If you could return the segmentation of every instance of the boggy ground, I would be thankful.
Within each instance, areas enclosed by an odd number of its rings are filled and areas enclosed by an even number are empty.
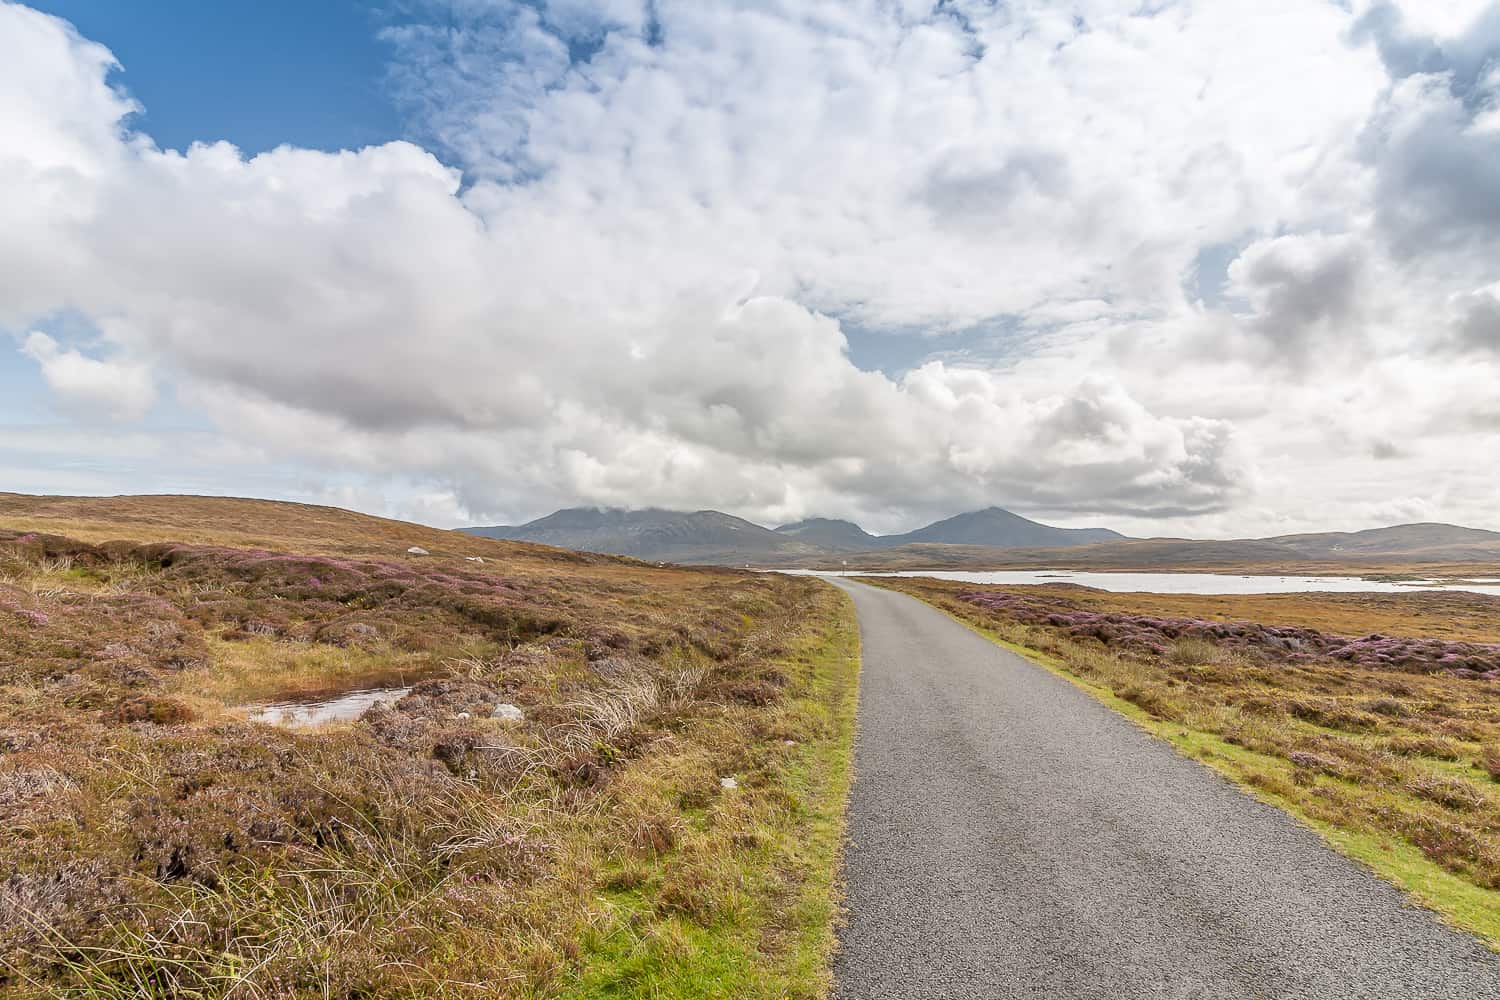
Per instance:
[[[179,510],[196,544],[103,538],[170,539],[173,499],[36,502],[5,497],[0,522],[0,996],[812,996],[825,988],[858,650],[848,605],[833,589],[808,580],[716,570],[683,570],[464,537],[325,509],[183,498]],[[250,721],[248,704],[392,684],[413,685],[412,694],[355,722],[297,731]],[[499,703],[521,706],[524,721],[490,718]],[[406,544],[424,544],[434,555],[407,556]],[[86,541],[66,537],[71,515]]]
[[[1399,595],[1276,595],[1272,598],[1104,593],[1074,586],[992,587],[927,579],[869,578],[868,582],[921,597],[1082,684],[1159,735],[1312,823],[1338,848],[1366,862],[1460,925],[1500,943],[1500,598],[1446,593]]]

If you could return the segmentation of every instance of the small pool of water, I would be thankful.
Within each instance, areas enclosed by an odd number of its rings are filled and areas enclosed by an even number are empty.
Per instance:
[[[1315,592],[1354,593],[1419,593],[1425,591],[1460,591],[1500,595],[1500,581],[1482,580],[1423,580],[1395,582],[1344,576],[1290,576],[1157,572],[1096,572],[1051,570],[1029,571],[957,571],[931,570],[858,573],[851,571],[849,575],[904,577],[924,577],[981,584],[1010,585],[1070,583],[1113,592],[1143,592],[1169,594],[1238,595]],[[816,575],[837,575],[818,571],[794,571]]]
[[[309,726],[332,722],[354,720],[376,704],[395,702],[410,692],[411,687],[353,690],[334,698],[318,701],[274,703],[262,706],[251,715],[252,720],[287,726]]]

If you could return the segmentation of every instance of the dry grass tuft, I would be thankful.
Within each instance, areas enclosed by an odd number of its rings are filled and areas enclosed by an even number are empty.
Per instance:
[[[810,993],[824,967],[837,839],[818,832],[836,821],[841,777],[831,770],[814,787],[806,776],[848,751],[848,723],[830,724],[847,696],[849,657],[809,653],[847,642],[847,609],[833,589],[811,580],[717,570],[686,570],[479,539],[319,508],[195,498],[43,499],[0,496],[0,663],[0,996],[553,996],[627,978],[617,942],[656,962],[660,982],[732,982],[743,996]],[[250,721],[254,704],[400,686],[410,692],[353,720],[297,730]],[[499,704],[521,706],[522,721],[491,718]],[[807,844],[822,843],[818,865],[808,862]],[[718,778],[740,776],[732,796]]]

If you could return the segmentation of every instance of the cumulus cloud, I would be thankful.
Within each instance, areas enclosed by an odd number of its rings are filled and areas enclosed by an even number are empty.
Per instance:
[[[38,364],[43,378],[64,406],[82,414],[130,420],[141,418],[155,399],[155,391],[149,371],[143,364],[113,362],[89,357],[73,349],[65,349],[46,333],[32,332],[23,343],[21,351]]]
[[[1393,81],[1364,138],[1367,157],[1376,167],[1376,209],[1397,253],[1405,255],[1452,248],[1493,252],[1500,244],[1500,131],[1490,125],[1500,98],[1500,4],[1489,4],[1459,31],[1446,37],[1420,33],[1409,27],[1402,10],[1390,2],[1376,3],[1356,24],[1355,38],[1372,38]]]
[[[1245,329],[1266,339],[1283,359],[1303,364],[1314,347],[1327,347],[1353,332],[1368,302],[1361,282],[1365,275],[1365,248],[1353,237],[1311,233],[1259,241],[1246,248],[1228,268],[1229,292],[1243,299],[1250,308]]]
[[[1455,343],[1461,349],[1500,352],[1500,282],[1493,286],[1462,296],[1458,300],[1458,316],[1455,326]]]
[[[0,326],[17,333],[64,309],[98,329],[88,354],[34,334],[24,348],[56,395],[124,418],[145,412],[158,384],[211,423],[235,454],[332,470],[363,483],[396,477],[413,483],[412,508],[436,520],[515,519],[573,502],[721,507],[769,521],[822,513],[859,516],[881,530],[992,502],[1076,518],[1106,515],[1137,531],[1167,520],[1217,529],[1310,469],[1358,461],[1430,480],[1442,452],[1408,444],[1453,433],[1457,387],[1439,354],[1486,338],[1484,303],[1454,297],[1497,279],[1471,249],[1498,235],[1485,195],[1485,35],[1472,19],[1432,28],[1387,5],[1358,11],[1283,0],[1145,9],[1132,0],[1087,0],[1076,5],[959,3],[430,2],[383,32],[394,56],[390,80],[422,140],[330,153],[285,147],[249,158],[225,142],[165,151],[131,127],[132,100],[106,82],[113,57],[59,20],[0,1],[0,106],[17,126],[0,147]],[[924,338],[942,355],[900,376],[855,367],[845,332],[854,327]],[[1203,306],[1183,291],[1205,248],[1230,246],[1225,306]],[[987,323],[1025,332],[989,353],[946,347]],[[1467,479],[1450,493],[1460,511],[1484,485]],[[1445,169],[1463,192],[1441,191]]]

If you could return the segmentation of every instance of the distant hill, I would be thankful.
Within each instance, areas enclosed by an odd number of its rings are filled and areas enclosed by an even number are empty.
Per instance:
[[[1284,546],[1310,558],[1362,558],[1404,555],[1433,555],[1452,560],[1493,558],[1500,547],[1500,532],[1429,522],[1349,532],[1298,534],[1268,538],[1263,541]]]
[[[521,525],[465,528],[466,533],[493,538],[531,542],[585,551],[633,556],[647,560],[696,563],[787,565],[825,559],[839,554],[872,552],[922,541],[996,547],[1061,547],[1124,538],[1119,533],[1102,529],[1063,529],[1035,522],[998,508],[959,515],[904,535],[875,536],[851,521],[826,518],[807,519],[772,530],[734,516],[711,510],[688,512],[657,509],[636,510],[571,507]]]
[[[861,553],[846,554],[816,564],[814,568],[889,569],[1023,569],[1252,571],[1266,573],[1325,572],[1350,569],[1361,572],[1450,572],[1500,576],[1500,533],[1448,525],[1399,525],[1359,532],[1292,535],[1260,539],[1201,540],[1173,538],[1125,539],[1060,547],[1010,548],[976,545],[915,543]]]
[[[627,555],[654,561],[740,565],[875,569],[1050,568],[1141,570],[1170,568],[1220,570],[1257,566],[1262,572],[1298,572],[1352,565],[1396,569],[1406,566],[1500,566],[1500,532],[1434,523],[1402,525],[1361,531],[1296,534],[1254,539],[1202,540],[1171,538],[1133,539],[1107,529],[1066,529],[1033,521],[997,507],[953,516],[904,534],[877,536],[848,520],[813,518],[771,529],[716,511],[625,510],[573,509],[560,511],[524,525],[464,529],[467,533],[593,552]]]
[[[883,547],[884,539],[867,532],[852,521],[824,518],[812,518],[774,528],[777,533],[811,545],[838,551],[862,551]]]
[[[734,516],[715,511],[686,512],[657,509],[633,510],[571,507],[519,526],[480,527],[463,529],[465,533],[659,561],[730,564],[817,556],[823,549]]]
[[[0,529],[60,535],[94,544],[120,540],[139,543],[170,542],[290,552],[404,558],[411,546],[421,547],[437,558],[473,557],[506,560],[509,565],[604,565],[615,561],[604,557],[527,544],[468,537],[450,531],[341,509],[293,502],[238,498],[173,495],[145,495],[102,497],[37,496],[0,492]]]
[[[887,546],[933,543],[1010,548],[1040,548],[1062,547],[1125,539],[1121,533],[1107,529],[1071,529],[1055,527],[1030,520],[998,507],[991,507],[983,510],[957,515],[902,535],[886,536],[880,540]]]

